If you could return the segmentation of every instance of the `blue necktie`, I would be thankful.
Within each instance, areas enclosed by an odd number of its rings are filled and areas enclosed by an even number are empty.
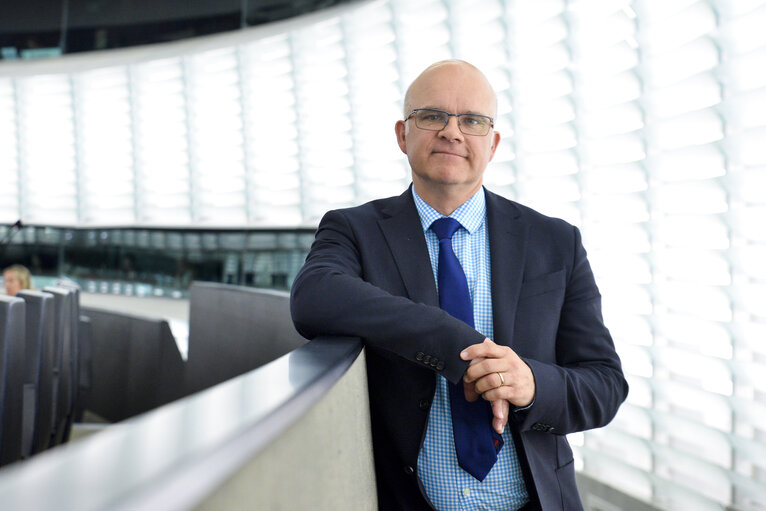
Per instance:
[[[462,382],[455,384],[448,382],[455,448],[459,465],[479,481],[483,481],[497,459],[497,453],[503,445],[502,436],[496,433],[492,427],[492,414],[491,405],[481,398],[471,404],[465,399]],[[466,278],[462,268],[452,248],[451,238],[461,225],[458,221],[452,218],[439,218],[432,223],[431,230],[439,237],[438,282],[440,308],[474,328],[473,309]]]

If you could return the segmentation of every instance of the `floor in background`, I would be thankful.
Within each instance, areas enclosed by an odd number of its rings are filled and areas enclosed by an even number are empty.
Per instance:
[[[189,315],[189,299],[183,299],[148,297],[136,297],[82,292],[80,302],[82,306],[91,307],[157,318],[182,320],[188,323]]]

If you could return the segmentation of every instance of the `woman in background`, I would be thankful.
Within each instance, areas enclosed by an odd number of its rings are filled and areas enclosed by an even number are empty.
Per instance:
[[[21,289],[31,289],[31,275],[29,271],[25,266],[19,264],[15,264],[8,267],[3,270],[3,276],[5,284],[6,293],[11,296],[15,296]]]

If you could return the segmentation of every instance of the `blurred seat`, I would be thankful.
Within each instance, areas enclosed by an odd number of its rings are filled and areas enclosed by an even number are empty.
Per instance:
[[[53,422],[53,358],[55,343],[53,305],[54,296],[50,293],[30,290],[21,290],[17,296],[26,302],[25,339],[25,364],[23,416],[23,441],[22,456],[27,457],[45,449],[49,446]]]
[[[74,407],[74,422],[82,422],[84,413],[87,407],[92,385],[93,340],[92,335],[92,322],[90,318],[80,314],[79,321],[78,350],[78,373],[75,402]]]
[[[19,460],[22,455],[22,432],[25,341],[25,302],[20,298],[5,296],[0,296],[0,466]]]
[[[79,307],[76,303],[77,297],[74,290],[60,287],[47,287],[43,290],[53,295],[53,308],[55,341],[53,357],[53,424],[49,446],[53,446],[66,442],[72,419],[74,389],[76,385],[74,380],[76,373],[75,369],[77,326],[73,325],[74,309]]]

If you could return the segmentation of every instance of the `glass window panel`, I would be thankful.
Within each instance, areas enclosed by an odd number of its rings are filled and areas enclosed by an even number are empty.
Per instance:
[[[594,222],[589,224],[586,231],[584,231],[590,254],[596,251],[603,251],[603,257],[613,259],[613,264],[619,265],[619,260],[623,253],[648,253],[651,249],[648,230],[643,224],[626,223],[626,218],[622,217],[616,218],[611,216],[594,218]],[[586,217],[590,219],[591,212],[587,212]],[[620,257],[614,257],[619,252]],[[595,271],[599,271],[597,266]]]
[[[704,73],[667,87],[648,91],[646,95],[646,106],[653,116],[665,118],[672,117],[717,105],[722,102],[722,89],[721,84],[712,73]]]
[[[585,111],[589,111],[625,103],[638,99],[643,96],[642,85],[637,75],[630,70],[616,75],[607,77],[583,75],[578,77],[578,83],[580,87],[578,91],[578,98]]]
[[[590,167],[581,171],[581,176],[583,184],[588,191],[595,194],[613,194],[617,195],[635,192],[644,191],[648,189],[647,173],[643,166],[637,163],[628,163],[626,164]]]
[[[687,351],[697,351],[702,354],[730,360],[733,356],[733,348],[731,335],[725,324],[697,317],[674,314],[657,314],[655,318],[655,325],[657,333],[667,339],[674,345],[683,345]]]
[[[730,366],[723,360],[709,357],[684,350],[672,348],[657,348],[655,352],[655,362],[659,370],[669,371],[669,378],[695,386],[703,390],[730,397],[733,393],[733,382]]]
[[[655,191],[655,203],[658,210],[668,214],[696,214],[703,215],[727,212],[728,206],[727,193],[723,186],[713,181],[698,181],[694,182],[674,183],[667,184]]]
[[[647,204],[644,197],[639,194],[627,194],[623,195],[609,195],[589,197],[584,205],[584,214],[590,219],[594,221],[604,221],[609,223],[622,222],[635,223],[649,220],[649,212]]]
[[[527,129],[519,132],[517,136],[518,147],[526,151],[547,153],[572,148],[577,144],[577,139],[573,127],[568,124],[554,126],[549,126],[538,129]]]
[[[621,308],[625,310],[629,310],[636,314],[645,315],[652,314],[653,309],[652,298],[647,288],[642,285],[619,283],[612,282],[607,280],[598,284],[603,296],[608,297],[608,302],[614,304],[621,304]]]
[[[583,155],[583,159],[592,165],[602,166],[605,165],[616,165],[640,161],[646,157],[646,153],[644,143],[639,137],[632,134],[617,135],[600,139],[590,139],[581,141],[581,151]]]
[[[731,300],[723,289],[711,286],[706,286],[702,284],[681,282],[669,282],[656,284],[656,300],[659,305],[671,312],[688,314],[717,321],[730,321],[732,317]]]
[[[668,86],[679,82],[699,73],[715,68],[719,61],[719,51],[714,41],[706,37],[695,41],[670,52],[657,54],[646,59],[647,71],[646,77],[651,88]]]
[[[628,465],[651,472],[653,465],[653,454],[650,445],[644,440],[624,433],[614,428],[607,429],[597,429],[585,432],[585,444],[588,449],[606,453],[615,458],[622,460]]]
[[[583,50],[606,47],[622,42],[630,40],[635,43],[636,24],[634,12],[626,10],[630,2],[604,2],[593,11],[590,7],[598,4],[593,2],[575,2],[569,4],[569,9],[573,14],[574,23],[572,30],[577,36],[577,43],[582,46]]]
[[[722,34],[731,46],[732,50],[737,53],[745,53],[766,46],[766,34],[763,30],[763,26],[766,26],[766,7],[761,0],[754,0],[749,2],[745,1],[730,2],[729,8],[733,17],[724,21],[721,28]]]
[[[513,78],[511,86],[513,97],[517,104],[518,115],[526,117],[525,122],[532,124],[541,115],[545,123],[557,123],[574,119],[574,106],[570,98],[560,98],[573,93],[573,83],[571,74],[566,71],[558,71],[551,73],[529,73],[520,75],[512,73]]]
[[[697,387],[678,382],[659,380],[655,379],[654,384],[655,393],[654,397],[657,402],[655,408],[698,423],[706,425],[724,432],[730,432],[732,428],[731,400],[721,395],[704,391]]]
[[[722,119],[714,112],[708,111],[698,112],[649,124],[648,129],[649,140],[652,146],[660,150],[665,150],[700,145],[721,140],[724,136]]]
[[[578,124],[580,127],[584,136],[592,138],[597,138],[604,137],[616,134],[622,134],[631,132],[644,128],[643,113],[637,104],[631,103],[617,105],[606,109],[587,112],[580,116]]]
[[[13,81],[7,78],[0,78],[0,172],[4,185],[0,190],[0,223],[13,223],[20,217],[19,197],[23,195],[20,189],[18,162],[16,119],[15,88]]]
[[[766,146],[763,142],[766,138],[766,128],[760,128],[762,129],[752,130],[742,133],[739,140],[739,155],[743,164],[749,166],[761,165],[760,166],[766,165]]]
[[[766,281],[766,244],[751,244],[734,249],[733,258],[736,268],[750,278]]]
[[[518,55],[513,64],[512,71],[522,76],[529,75],[552,74],[568,68],[570,61],[570,54],[568,48],[563,44],[557,44],[553,46],[542,47],[536,46],[536,43],[522,40],[515,43],[522,46],[527,46],[531,51],[526,51]]]
[[[717,23],[716,14],[708,2],[689,2],[689,6],[671,14],[667,11],[662,14],[655,10],[654,2],[642,2],[641,7],[647,10],[651,17],[645,32],[643,42],[648,52],[653,53],[665,53],[678,48],[698,38],[715,30]]]
[[[726,249],[730,246],[729,233],[729,227],[720,216],[714,215],[702,216],[682,215],[666,216],[657,221],[653,227],[652,232],[658,246],[691,247],[702,249]]]
[[[618,429],[639,438],[649,440],[653,433],[653,419],[650,414],[646,409],[627,403],[622,405],[612,423]]]
[[[655,449],[656,461],[655,472],[659,475],[677,483],[691,490],[696,494],[703,496],[725,505],[731,501],[733,489],[725,470],[701,461],[698,457],[681,454],[678,450],[666,448]],[[691,502],[687,502],[680,507],[675,507],[671,509],[702,509],[697,507],[688,507]]]
[[[649,379],[654,375],[654,366],[651,353],[645,347],[636,345],[624,344],[619,347],[619,352],[623,365],[623,370],[627,373]]]
[[[613,458],[599,451],[594,451],[583,449],[579,453],[583,458],[585,471],[591,476],[603,481],[607,481],[626,493],[644,501],[651,501],[654,494],[653,483],[648,473],[644,470],[626,465],[624,461]]]
[[[594,76],[615,74],[635,68],[639,63],[638,54],[634,46],[626,42],[621,42],[607,47],[585,49],[576,62],[577,67],[579,72],[588,74]]]
[[[625,378],[629,385],[630,391],[626,399],[626,403],[632,404],[634,406],[647,409],[652,408],[654,401],[654,394],[651,381],[635,375],[626,374]]]
[[[760,243],[766,242],[766,229],[764,229],[764,218],[766,218],[766,206],[756,205],[758,206],[750,206],[736,210],[731,212],[732,228],[734,234],[740,236],[745,240]]]
[[[725,153],[713,143],[690,148],[686,148],[670,151],[665,151],[657,155],[650,168],[652,175],[663,181],[679,181],[708,179],[723,176],[727,173]]]
[[[87,193],[81,199],[82,223],[103,223],[108,216],[110,222],[128,224],[136,221],[134,194],[134,183],[133,136],[131,126],[131,108],[128,75],[125,67],[100,69],[76,75],[74,81],[76,97],[77,133],[79,160],[79,172],[84,185],[81,189]]]
[[[766,282],[752,282],[750,283],[737,285],[734,291],[736,298],[736,303],[742,310],[762,319],[766,319]]]
[[[754,391],[766,396],[766,364],[754,362],[742,362],[734,365],[737,373],[737,386],[740,390],[740,394],[745,394],[745,387],[748,394]],[[766,449],[766,445],[762,448]]]
[[[531,177],[544,176],[563,176],[576,174],[578,169],[578,163],[575,155],[570,151],[558,151],[557,152],[530,154],[525,154],[522,158],[520,155],[518,164],[520,172]],[[557,193],[555,190],[551,193]],[[571,186],[571,182],[567,186]]]
[[[647,317],[640,315],[632,314],[618,306],[613,306],[612,302],[604,303],[604,315],[612,335],[619,344],[628,343],[643,346],[651,346],[653,343],[653,335],[652,328]]]
[[[731,113],[731,120],[743,129],[749,129],[763,127],[766,123],[766,90],[758,90],[758,91],[741,94],[733,98],[729,104],[733,110]]]
[[[511,40],[517,45],[535,49],[540,52],[539,55],[543,54],[545,48],[551,48],[567,37],[567,28],[564,19],[560,17],[552,17],[538,22],[533,19],[529,19],[528,23],[520,23],[514,26],[510,36]],[[530,59],[526,64],[533,65]],[[520,17],[516,19],[525,19]]]
[[[727,75],[733,90],[746,91],[764,87],[766,84],[766,68],[762,64],[766,58],[766,48],[762,48],[733,58],[728,62]]]
[[[575,119],[575,113],[574,106],[570,99],[566,97],[550,97],[553,95],[543,98],[533,98],[527,95],[527,100],[519,103],[515,116],[518,120],[519,136],[523,136],[524,132],[528,129],[543,129],[555,125],[571,121]]]
[[[578,199],[580,194],[577,181],[567,176],[531,179],[519,182],[519,187],[524,197],[531,201],[537,200],[558,202],[559,201],[573,201]]]
[[[655,251],[653,259],[655,270],[659,273],[681,281],[695,282],[703,284],[724,286],[731,284],[730,262],[721,251],[707,251],[698,249],[682,248],[673,249],[662,249]]]
[[[26,77],[18,81],[18,115],[19,137],[23,144],[20,149],[21,171],[24,177],[25,203],[21,211],[26,223],[74,224],[78,223],[78,192],[74,122],[74,107],[70,79],[66,74]]]

